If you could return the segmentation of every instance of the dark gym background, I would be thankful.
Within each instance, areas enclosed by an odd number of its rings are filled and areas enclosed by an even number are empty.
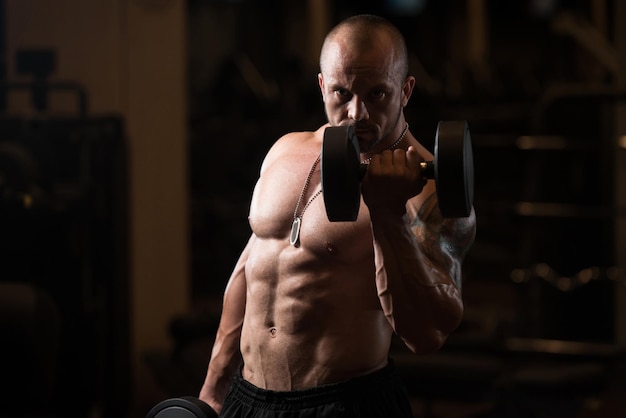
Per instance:
[[[416,417],[625,417],[626,295],[626,171],[626,7],[617,0],[307,0],[121,0],[63,1],[62,25],[84,29],[98,21],[96,10],[111,10],[112,30],[97,29],[97,45],[82,45],[83,55],[69,57],[62,44],[31,43],[11,45],[19,30],[31,31],[29,16],[43,12],[41,0],[28,0],[18,8],[0,0],[0,418],[35,417],[143,417],[152,404],[171,396],[197,395],[204,376],[225,283],[249,234],[246,211],[263,155],[278,137],[292,130],[314,130],[325,121],[316,76],[316,35],[348,15],[367,12],[383,15],[398,25],[406,36],[417,86],[406,112],[412,131],[431,149],[438,120],[467,119],[474,147],[478,235],[464,267],[465,320],[438,354],[422,357],[408,355],[399,344],[393,351],[413,398]],[[171,85],[184,85],[184,104],[153,101],[183,118],[183,137],[170,140],[183,146],[185,163],[173,158],[160,164],[153,148],[168,145],[167,141],[138,140],[136,117],[155,122],[169,115],[151,114],[149,99],[121,95],[119,111],[105,111],[97,93],[106,88],[97,79],[73,80],[61,74],[67,63],[96,68],[104,81],[116,65],[130,73],[116,81],[123,93],[148,80],[178,57],[184,73],[179,79],[158,79],[152,88],[156,98]],[[183,252],[177,274],[160,276],[159,253],[146,256],[141,250],[156,230],[184,225],[171,253]],[[137,202],[137,196],[163,186],[164,196],[171,177],[181,179],[179,223],[146,225],[139,221],[170,208],[167,202]],[[141,37],[142,31],[158,30],[167,38],[168,25],[184,28],[179,55],[158,54],[160,38]],[[108,65],[94,65],[99,49],[115,31],[119,50],[139,52]],[[73,105],[59,113],[55,108],[57,95],[65,95]],[[14,95],[22,98],[30,112],[16,112],[11,105]],[[142,45],[159,60],[142,65]],[[158,166],[158,178],[143,175],[146,163]],[[179,9],[183,20],[159,20]],[[73,22],[72,16],[91,15],[92,22]]]

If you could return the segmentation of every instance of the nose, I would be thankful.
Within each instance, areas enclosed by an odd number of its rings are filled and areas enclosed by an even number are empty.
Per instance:
[[[353,120],[357,122],[361,120],[368,119],[369,115],[364,101],[360,100],[358,96],[354,95],[350,101],[348,107],[348,117]]]

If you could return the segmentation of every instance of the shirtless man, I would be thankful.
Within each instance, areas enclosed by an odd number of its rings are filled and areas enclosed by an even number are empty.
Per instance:
[[[420,176],[419,162],[434,158],[408,130],[403,111],[411,96],[416,80],[408,74],[407,50],[400,32],[385,19],[361,14],[342,22],[328,34],[321,52],[319,82],[328,122],[314,132],[290,133],[279,139],[265,157],[251,203],[249,218],[252,234],[225,289],[222,315],[200,398],[225,417],[248,416],[271,417],[291,410],[288,416],[411,417],[410,406],[402,388],[395,383],[389,351],[394,332],[414,353],[428,353],[439,349],[462,319],[461,262],[475,235],[475,213],[468,218],[442,220],[438,207],[434,183]],[[362,186],[362,200],[357,222],[330,223],[326,216],[320,182],[319,156],[325,127],[355,124],[363,161],[370,161]],[[289,242],[295,218],[301,222],[297,241]]]

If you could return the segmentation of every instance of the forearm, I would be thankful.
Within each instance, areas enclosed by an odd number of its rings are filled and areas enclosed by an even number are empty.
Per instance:
[[[216,337],[212,350],[205,381],[200,393],[199,397],[219,413],[222,407],[228,389],[241,362],[240,341],[245,313],[246,297],[246,288],[245,267],[248,255],[254,241],[254,236],[252,236],[238,261],[226,287],[221,318]]]
[[[240,328],[227,332],[219,331],[216,338],[212,351],[204,384],[200,392],[199,397],[219,413],[220,412],[229,387],[238,368],[241,362],[241,356],[239,348],[240,334]]]
[[[413,352],[429,352],[438,349],[444,342],[446,338],[460,323],[463,313],[463,303],[460,289],[455,283],[450,266],[440,262],[435,263],[411,228],[406,214],[402,217],[398,216],[394,217],[387,216],[372,220],[372,228],[374,239],[374,251],[376,270],[376,283],[382,308],[391,325],[396,333]]]

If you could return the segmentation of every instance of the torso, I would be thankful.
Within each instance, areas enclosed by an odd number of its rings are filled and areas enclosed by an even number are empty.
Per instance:
[[[379,369],[386,364],[392,331],[381,309],[375,284],[371,229],[366,206],[362,202],[357,222],[330,223],[327,219],[322,195],[318,196],[306,210],[302,218],[299,247],[291,246],[289,239],[294,211],[311,166],[320,153],[322,129],[314,133],[299,133],[292,146],[286,145],[267,160],[254,192],[250,213],[250,225],[255,236],[245,268],[247,284],[247,304],[241,339],[241,347],[244,363],[243,376],[254,385],[271,390],[296,390],[344,380]],[[312,177],[308,191],[300,205],[299,214],[311,196],[321,188],[319,164]]]

